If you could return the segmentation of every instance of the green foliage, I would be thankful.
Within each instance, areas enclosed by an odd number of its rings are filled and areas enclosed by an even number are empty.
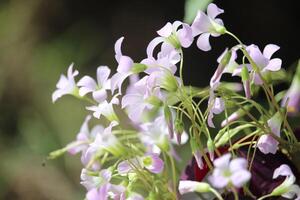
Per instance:
[[[192,22],[196,15],[198,10],[202,10],[203,11],[207,8],[208,4],[212,2],[214,0],[186,0],[185,5],[185,11],[184,22],[188,23],[192,23]]]

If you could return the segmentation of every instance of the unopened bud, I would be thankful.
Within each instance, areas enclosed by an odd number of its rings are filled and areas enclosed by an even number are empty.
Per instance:
[[[215,150],[214,144],[211,138],[209,138],[207,142],[207,147],[211,161],[212,160],[213,162],[214,158],[214,148]]]
[[[175,121],[175,131],[178,144],[181,144],[181,138],[182,134],[184,131],[184,124],[181,120],[177,119]]]
[[[174,136],[174,130],[173,125],[172,114],[170,110],[169,106],[165,105],[164,108],[164,115],[168,128],[168,130],[171,140]]]

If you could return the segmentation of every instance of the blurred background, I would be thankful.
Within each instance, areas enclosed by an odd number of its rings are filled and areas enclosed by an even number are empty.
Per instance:
[[[51,151],[62,147],[75,137],[87,112],[79,101],[67,96],[52,105],[51,96],[61,73],[65,73],[70,63],[74,62],[81,75],[88,74],[94,76],[96,69],[99,65],[107,65],[113,69],[117,68],[114,58],[114,43],[120,36],[125,36],[123,47],[124,52],[136,61],[142,60],[146,55],[145,50],[149,41],[156,36],[156,30],[160,29],[168,21],[182,20],[186,14],[187,21],[193,19],[193,10],[199,6],[207,5],[208,0],[175,0],[122,0],[107,1],[101,0],[0,0],[0,199],[19,200],[69,200],[84,199],[85,189],[79,185],[81,167],[79,157],[64,156],[54,161],[46,161],[47,154]],[[283,1],[266,0],[236,1],[226,1],[216,0],[216,4],[226,12],[221,17],[229,30],[237,35],[247,44],[255,43],[262,49],[266,44],[275,43],[282,47],[276,55],[283,59],[283,67],[287,69],[297,61],[299,54],[299,8],[296,1],[289,0]],[[184,76],[187,84],[192,84],[196,86],[206,86],[216,66],[216,59],[226,47],[235,44],[231,38],[226,36],[211,39],[212,51],[205,53],[197,49],[194,43],[191,49],[185,50],[185,61]]]

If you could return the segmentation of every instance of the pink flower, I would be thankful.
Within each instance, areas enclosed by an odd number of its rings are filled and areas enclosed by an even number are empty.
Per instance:
[[[210,34],[214,37],[218,37],[220,34],[224,34],[226,30],[221,19],[215,17],[224,12],[225,11],[219,8],[214,4],[212,3],[208,5],[207,11],[207,15],[203,12],[202,11],[198,11],[197,15],[191,27],[192,27],[193,35],[194,37],[198,35],[201,35],[198,37],[197,44],[198,48],[204,51],[208,51],[211,50],[211,46],[209,40]]]
[[[279,177],[280,176],[286,176],[286,178],[283,183],[282,183],[273,190],[271,194],[273,196],[282,196],[289,199],[293,199],[295,196],[296,194],[296,200],[300,200],[300,188],[298,185],[294,184],[296,180],[296,178],[288,165],[284,164],[279,167],[280,168],[275,169],[273,176],[273,179],[275,179]]]
[[[281,65],[282,63],[281,59],[277,58],[275,58],[271,59],[272,55],[277,51],[278,51],[280,47],[276,45],[272,44],[270,44],[266,45],[262,53],[259,48],[255,45],[253,44],[249,46],[246,49],[250,56],[258,67],[262,75],[270,71],[277,71],[281,69]],[[261,85],[262,81],[258,74],[253,70],[253,66],[250,65],[252,64],[245,64],[249,71],[253,71],[253,74],[251,78],[256,85]],[[234,71],[233,75],[240,75],[243,66],[242,65],[235,70]]]
[[[275,154],[278,148],[278,146],[279,142],[275,139],[274,139],[272,135],[268,134],[264,135],[262,135],[257,142],[257,146],[259,149],[259,150],[265,154],[266,154],[270,153]],[[272,133],[279,137],[280,137],[280,133],[282,121],[281,115],[278,111],[273,117],[269,119],[267,123]]]
[[[76,91],[77,87],[75,82],[74,77],[78,75],[79,73],[76,69],[73,73],[73,64],[74,66],[73,62],[68,68],[67,77],[65,75],[61,75],[59,80],[57,84],[56,85],[57,89],[53,92],[52,97],[52,101],[55,102],[56,100],[64,95],[69,94],[71,94]]]
[[[122,37],[118,39],[115,44],[115,58],[117,61],[118,62],[117,73],[112,76],[111,81],[111,90],[113,94],[114,90],[118,88],[119,89],[119,93],[121,93],[121,90],[122,84],[126,78],[135,73],[132,70],[134,66],[135,63],[134,62],[129,56],[123,55],[121,48],[122,43],[124,39],[124,37]]]
[[[154,51],[155,47],[161,43],[163,43],[162,45],[168,44],[172,45],[173,50],[174,49],[178,49],[182,47],[186,48],[190,46],[192,44],[193,40],[192,29],[188,24],[180,22],[181,21],[175,21],[172,25],[169,21],[164,27],[157,31],[159,37],[154,38],[149,44],[147,48],[147,52],[148,58],[151,58],[153,54],[153,49]],[[180,28],[178,27],[183,26]]]
[[[231,156],[230,154],[226,154],[214,160],[214,167],[215,167],[212,174],[208,179],[213,186],[217,188],[223,188],[230,184],[238,188],[242,187],[244,184],[250,180],[251,176],[250,172],[247,169],[247,163],[246,159],[242,158],[235,158],[231,160],[230,161]]]
[[[91,92],[92,92],[93,97],[98,103],[102,102],[106,99],[107,95],[107,94],[106,90],[110,89],[110,80],[108,80],[109,75],[110,73],[110,69],[106,66],[101,66],[97,68],[97,82],[92,78],[89,76],[85,76],[78,81],[77,85],[80,86],[79,93],[80,96],[83,96]]]
[[[141,166],[140,167],[148,169],[151,172],[155,174],[158,174],[162,172],[164,168],[164,163],[162,159],[160,159],[159,154],[151,153],[146,153],[145,155],[141,157],[137,157],[132,159],[129,160],[131,161],[126,160],[121,162],[118,166],[118,170],[119,174],[124,175],[128,174],[130,172],[134,172],[135,169],[134,168],[131,164],[132,163],[137,167]]]
[[[225,103],[223,99],[220,97],[214,97],[214,93],[212,96],[212,93],[209,99],[208,104],[210,108],[209,114],[208,117],[208,124],[211,128],[215,128],[215,126],[212,120],[214,116],[214,114],[219,114],[224,111],[225,107]]]

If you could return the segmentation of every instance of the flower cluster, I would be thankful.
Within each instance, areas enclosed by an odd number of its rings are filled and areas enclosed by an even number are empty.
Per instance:
[[[73,69],[73,63],[69,67],[67,76],[62,75],[52,96],[53,103],[64,95],[68,94],[87,102],[86,109],[91,112],[85,119],[75,140],[59,150],[50,153],[49,158],[55,158],[63,153],[80,154],[83,167],[81,174],[81,184],[87,189],[86,200],[107,199],[178,199],[179,195],[191,192],[214,194],[218,199],[223,199],[222,193],[232,192],[237,200],[240,192],[253,197],[250,190],[251,170],[253,160],[257,149],[264,154],[274,154],[281,149],[291,154],[299,150],[299,143],[287,119],[287,113],[292,111],[295,115],[299,109],[300,96],[299,85],[299,74],[294,80],[285,97],[274,94],[273,86],[276,82],[276,74],[281,73],[281,58],[270,58],[280,47],[269,43],[262,52],[255,44],[245,45],[232,33],[226,29],[223,22],[218,16],[225,11],[210,3],[206,13],[199,11],[194,21],[191,25],[179,21],[169,22],[157,32],[158,36],[151,41],[146,50],[147,57],[138,63],[122,52],[123,36],[115,42],[115,57],[117,64],[117,72],[113,74],[108,66],[98,66],[95,77],[84,76],[76,82],[75,77],[80,73]],[[207,88],[188,87],[184,84],[183,71],[183,49],[191,46],[195,38],[197,47],[203,51],[211,51],[210,36],[217,37],[225,34],[229,35],[239,43],[225,50],[217,60],[218,64]],[[274,171],[274,178],[286,175],[286,180],[269,194],[261,197],[261,199],[272,196],[282,196],[292,199],[296,194],[300,199],[300,188],[295,183],[295,177],[288,165],[284,164]],[[180,166],[185,166],[177,152],[179,148],[188,151],[188,140],[191,151],[189,155],[195,158],[197,167],[208,171],[207,180],[180,180]],[[240,77],[237,83],[222,82],[223,74]],[[238,154],[238,148],[248,146],[248,154],[246,158]],[[268,101],[261,104],[254,99],[262,92]],[[100,121],[104,123],[89,127],[89,121]],[[283,98],[282,104],[277,103]]]

